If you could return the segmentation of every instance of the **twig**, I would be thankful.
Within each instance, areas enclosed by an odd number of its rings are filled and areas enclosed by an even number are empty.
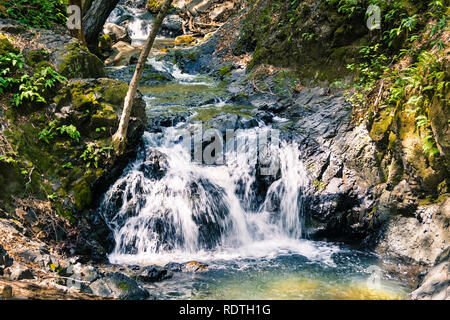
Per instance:
[[[89,281],[85,281],[76,279],[75,278],[59,276],[45,276],[44,279],[52,278],[57,279],[64,279],[78,282],[83,283],[90,283]]]
[[[379,100],[381,96],[382,90],[384,86],[384,78],[381,83],[379,92],[374,104],[374,106],[375,108],[378,104]]]
[[[25,185],[26,190],[27,189],[29,184],[31,183],[31,178],[32,174],[35,169],[35,167],[33,167],[30,172],[28,176],[28,181]]]

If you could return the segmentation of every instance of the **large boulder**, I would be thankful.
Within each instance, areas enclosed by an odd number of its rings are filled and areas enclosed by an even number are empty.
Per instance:
[[[450,218],[450,199],[448,199],[441,204],[423,206],[419,206],[416,212],[416,216],[412,216],[398,215],[391,217],[387,228],[380,242],[377,247],[377,252],[383,254],[400,258],[408,262],[425,265],[432,265],[439,255],[445,250],[448,245],[448,237],[449,231],[448,226],[448,222]],[[385,201],[390,202],[389,198]]]
[[[56,115],[62,122],[73,124],[80,130],[82,134],[96,139],[107,138],[117,129],[122,111],[125,97],[128,90],[128,84],[122,81],[105,78],[98,79],[85,79],[71,80],[66,87],[61,90],[59,95],[55,99],[57,104]],[[130,143],[135,143],[146,123],[145,105],[139,92],[135,99],[131,116],[128,137]],[[102,128],[100,131],[95,129]],[[85,116],[88,112],[89,116]]]
[[[87,48],[82,46],[78,40],[73,39],[68,43],[64,44],[63,46],[52,53],[52,61],[60,73],[68,78],[99,78],[105,76],[104,66],[101,60],[96,56],[89,52]]]

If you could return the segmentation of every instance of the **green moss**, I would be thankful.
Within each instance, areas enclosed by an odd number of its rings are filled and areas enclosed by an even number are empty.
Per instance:
[[[34,50],[30,51],[25,54],[25,60],[28,65],[33,66],[37,65],[35,69],[45,66],[49,65],[49,63],[45,61],[49,60],[49,52],[43,49],[38,49],[40,50]],[[47,63],[45,64],[40,65],[41,62],[45,62]]]
[[[0,35],[0,55],[11,52],[12,53],[18,54],[20,51],[19,49],[15,48],[11,42],[9,41],[7,37],[1,34]]]
[[[222,77],[226,76],[230,76],[231,74],[232,65],[230,64],[231,65],[226,65],[220,68],[217,73]]]
[[[146,74],[142,76],[140,82],[143,83],[147,82],[149,81],[158,83],[161,82],[168,82],[172,80],[166,76],[166,75],[158,73],[146,73]]]
[[[390,150],[394,149],[396,144],[397,136],[394,132],[391,131],[389,134],[389,137],[388,150]]]
[[[75,109],[78,110],[83,111],[87,109],[90,109],[95,105],[99,103],[97,102],[95,92],[91,91],[86,92],[82,90],[79,89],[81,88],[73,88],[71,91],[72,99],[72,103]]]
[[[128,84],[122,81],[116,80],[109,80],[105,81],[99,81],[103,89],[103,96],[105,101],[112,104],[120,106],[123,105],[126,95],[128,91]]]
[[[198,50],[191,50],[193,49],[188,50],[178,49],[180,50],[175,50],[170,53],[170,56],[172,56],[172,60],[173,64],[177,64],[181,62],[197,61],[199,58],[200,54]]]
[[[130,284],[124,281],[122,283],[121,281],[118,285],[118,288],[123,291],[127,291],[131,289],[131,288]]]
[[[393,117],[390,112],[391,111],[385,110],[381,112],[380,113],[379,119],[373,122],[372,127],[369,134],[372,139],[373,140],[378,143],[383,143],[384,140],[387,139],[388,135],[388,131],[393,121]]]
[[[155,14],[158,13],[162,5],[162,1],[160,0],[147,0],[147,4],[146,9]]]
[[[110,36],[105,34],[104,34],[100,36],[99,41],[99,45],[100,49],[104,50],[108,50],[111,49],[112,45],[112,40]]]
[[[313,186],[317,191],[321,191],[325,189],[326,186],[324,182],[316,179],[316,180],[313,181]]]
[[[4,200],[8,199],[12,195],[16,195],[22,193],[25,183],[24,177],[22,176],[20,168],[17,163],[8,163],[0,160],[0,185],[2,186],[0,189],[0,200]]]
[[[91,204],[92,198],[91,188],[90,187],[85,179],[82,179],[74,184],[73,187],[74,196],[75,204],[76,208],[80,210],[86,208]]]

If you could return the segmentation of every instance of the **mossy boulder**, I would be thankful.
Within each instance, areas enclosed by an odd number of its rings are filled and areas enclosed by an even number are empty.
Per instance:
[[[97,138],[110,137],[117,129],[124,102],[128,89],[128,85],[125,81],[103,78],[98,79],[87,79],[71,80],[55,99],[56,105],[57,116],[62,122],[74,124],[77,128],[79,127],[82,134]],[[145,104],[142,99],[142,96],[138,92],[133,106],[131,122],[136,124],[137,129],[142,130],[146,123]],[[136,136],[134,131],[129,131],[129,138]],[[132,129],[136,126],[130,126]]]
[[[105,74],[103,62],[96,56],[90,52],[86,47],[83,47],[79,41],[73,40],[54,52],[53,51],[52,59],[57,69],[60,73],[68,78],[98,78],[105,77]]]

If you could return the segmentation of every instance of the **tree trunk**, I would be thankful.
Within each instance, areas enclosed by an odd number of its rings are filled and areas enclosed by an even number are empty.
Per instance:
[[[84,35],[87,42],[89,48],[92,52],[96,52],[98,45],[98,38],[103,29],[104,24],[112,11],[116,6],[120,0],[92,0],[91,4],[85,2],[85,7],[90,7],[84,12],[83,19]]]
[[[123,154],[126,144],[127,131],[133,103],[139,84],[139,82],[149,54],[151,50],[155,39],[165,17],[169,10],[173,0],[165,0],[155,21],[150,34],[145,44],[138,61],[135,72],[131,81],[127,95],[125,99],[124,106],[117,132],[112,137],[114,149],[117,155]]]
[[[80,40],[83,44],[83,45],[87,46],[87,44],[86,40],[84,36],[83,29],[83,24],[81,24],[81,29],[71,29],[70,32],[71,36],[76,38]],[[82,0],[69,0],[69,3],[68,1],[69,6],[74,5],[78,6],[80,8],[81,12],[81,16],[83,16],[83,9]]]

